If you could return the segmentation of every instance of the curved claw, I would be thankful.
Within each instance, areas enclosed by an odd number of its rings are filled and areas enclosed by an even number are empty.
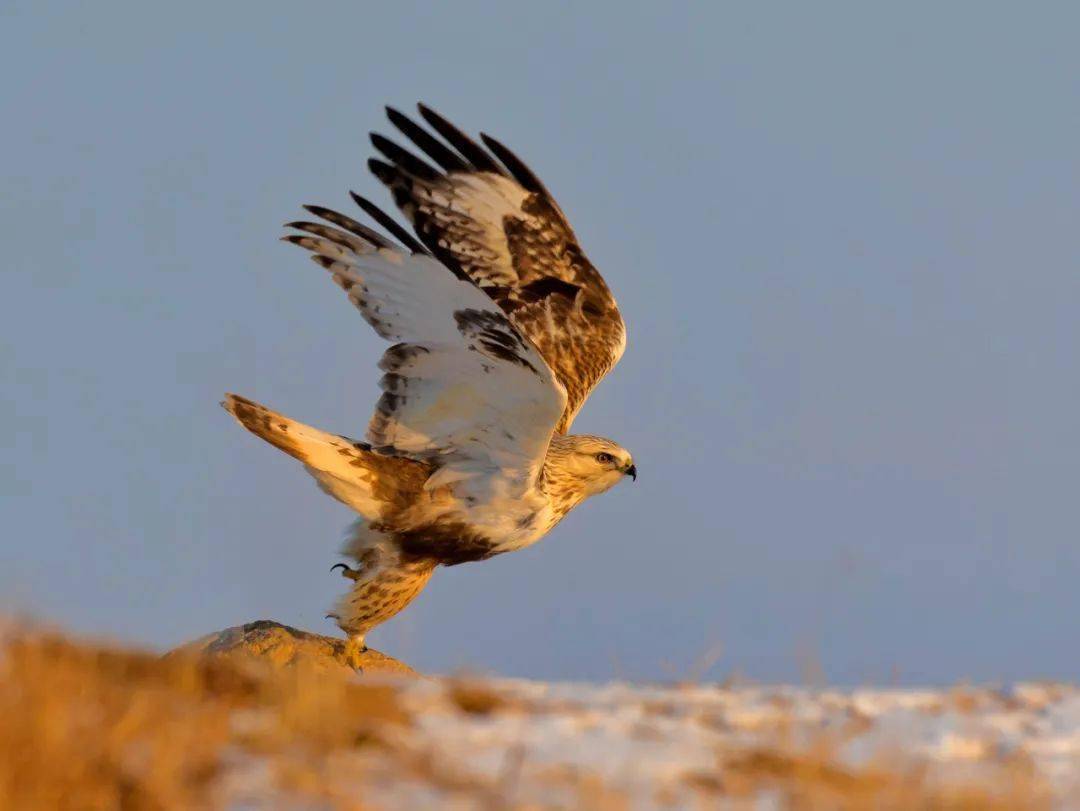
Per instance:
[[[355,569],[343,563],[338,563],[331,567],[330,571],[332,572],[336,569],[340,568],[342,571],[342,575],[347,578],[354,581],[358,580],[361,576],[361,569]]]

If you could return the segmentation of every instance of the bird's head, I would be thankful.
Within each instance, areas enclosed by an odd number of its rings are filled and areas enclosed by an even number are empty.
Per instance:
[[[547,470],[554,483],[561,483],[579,490],[584,498],[607,491],[627,475],[636,480],[636,468],[631,455],[628,451],[609,439],[588,435],[556,435],[552,440],[548,453]]]

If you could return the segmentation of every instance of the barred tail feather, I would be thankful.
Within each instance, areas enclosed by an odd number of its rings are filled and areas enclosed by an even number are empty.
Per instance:
[[[378,520],[390,512],[402,509],[412,502],[430,473],[427,465],[408,459],[391,456],[373,451],[369,445],[342,436],[330,434],[298,422],[239,395],[227,394],[221,405],[249,431],[300,461],[325,492],[371,520]]]

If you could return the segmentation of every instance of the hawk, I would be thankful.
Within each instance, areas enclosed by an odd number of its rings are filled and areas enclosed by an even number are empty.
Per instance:
[[[380,361],[382,393],[362,441],[317,430],[233,393],[222,404],[246,429],[300,461],[324,491],[360,514],[342,552],[356,563],[335,565],[354,583],[330,614],[360,652],[368,631],[398,613],[423,589],[437,566],[476,561],[528,546],[540,539],[586,498],[603,492],[637,471],[630,453],[608,438],[568,433],[575,416],[595,386],[624,352],[626,329],[613,295],[583,251],[557,203],[535,174],[505,146],[485,134],[477,142],[422,103],[417,109],[426,126],[389,107],[388,119],[412,145],[412,151],[375,132],[370,141],[383,158],[370,158],[368,168],[389,189],[416,236],[368,200],[352,192],[352,199],[385,233],[328,208],[311,205],[303,207],[323,222],[290,222],[284,240],[302,247],[325,269],[380,337],[392,342]]]

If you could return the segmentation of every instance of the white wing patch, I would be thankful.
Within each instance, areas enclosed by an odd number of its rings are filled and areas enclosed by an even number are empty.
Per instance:
[[[417,211],[439,225],[446,242],[442,247],[453,251],[469,268],[469,274],[481,286],[514,286],[518,281],[503,229],[505,217],[521,217],[521,206],[528,194],[518,184],[497,174],[485,172],[454,177],[455,184],[438,187],[415,186]],[[470,240],[452,240],[454,231],[470,233]],[[406,211],[411,220],[415,218],[415,212]]]
[[[294,226],[321,236],[290,236],[285,238],[310,250],[380,335],[397,343],[386,351],[380,364],[384,392],[369,425],[367,439],[376,449],[436,462],[441,466],[428,483],[428,489],[451,485],[473,497],[522,493],[531,488],[542,465],[553,430],[565,408],[566,392],[534,346],[520,334],[496,304],[471,281],[460,279],[432,257],[373,245],[355,236],[324,227],[295,222]]]

